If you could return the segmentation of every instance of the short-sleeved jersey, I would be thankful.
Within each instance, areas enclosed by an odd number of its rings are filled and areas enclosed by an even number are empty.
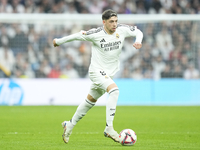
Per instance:
[[[124,41],[126,37],[136,37],[136,42],[142,42],[143,35],[141,31],[135,26],[130,26],[126,25],[118,24],[116,30],[112,35],[108,34],[107,33],[104,29],[104,27],[95,28],[88,31],[81,31],[78,33],[67,36],[56,40],[56,43],[59,45],[63,43],[68,42],[75,40],[88,41],[92,42],[92,52],[91,61],[89,69],[89,73],[97,69],[105,71],[109,76],[114,76],[117,71],[119,71],[119,64],[120,66],[119,58]]]

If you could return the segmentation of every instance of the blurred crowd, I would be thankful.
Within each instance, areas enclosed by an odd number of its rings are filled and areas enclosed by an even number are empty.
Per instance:
[[[76,25],[71,26],[59,25],[46,25],[45,29],[41,26],[34,24],[9,24],[0,22],[0,78],[10,77],[11,78],[88,78],[88,67],[90,62],[91,50],[89,42],[85,42],[77,41],[62,45],[57,48],[53,48],[52,41],[55,37],[61,37],[78,32],[82,29],[87,30],[96,26],[92,26],[86,25],[82,26]],[[132,45],[134,41],[132,38],[126,38],[121,56],[121,69],[115,78],[151,79],[170,78],[176,78],[195,79],[200,78],[200,32],[200,21],[182,21],[164,22],[156,23],[138,23],[132,24],[137,26],[144,34],[143,47],[139,50],[134,49]],[[101,14],[105,9],[112,8],[120,14],[157,14],[161,13],[174,14],[200,14],[200,0],[113,0],[29,0],[0,0],[0,13],[54,13]]]
[[[106,9],[111,8],[109,9],[114,9],[116,11],[120,14],[147,14],[154,13],[183,14],[196,14],[200,13],[200,0],[0,0],[0,13],[78,13],[85,14],[89,13],[96,14],[101,13]]]

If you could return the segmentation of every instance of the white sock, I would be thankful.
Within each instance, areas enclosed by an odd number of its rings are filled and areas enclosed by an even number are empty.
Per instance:
[[[113,123],[114,117],[116,111],[116,107],[119,94],[119,90],[118,88],[114,88],[110,90],[109,93],[109,97],[107,101],[106,108],[106,126],[111,127],[113,127]]]
[[[87,99],[81,103],[78,107],[75,113],[70,121],[74,127],[76,125],[78,121],[82,119],[86,114],[95,104],[95,102],[92,102]]]

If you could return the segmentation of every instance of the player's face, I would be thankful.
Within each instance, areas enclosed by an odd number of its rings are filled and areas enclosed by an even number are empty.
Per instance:
[[[118,18],[115,16],[111,17],[111,18],[107,20],[103,20],[104,28],[108,34],[113,34],[115,31],[117,27]]]

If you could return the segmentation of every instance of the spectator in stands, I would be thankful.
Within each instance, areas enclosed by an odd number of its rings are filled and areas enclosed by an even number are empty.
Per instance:
[[[72,3],[70,3],[68,9],[69,10],[64,12],[66,13],[73,14],[77,14],[78,12],[77,13],[76,9]]]
[[[136,5],[137,3],[137,8],[136,13],[139,14],[146,14],[147,12],[144,6],[145,6],[144,3],[144,1],[137,1]]]
[[[73,64],[68,63],[65,67],[61,72],[63,72],[61,74],[63,75],[60,75],[64,78],[75,79],[75,78],[79,78],[79,74],[78,74],[77,70],[74,69],[72,65]]]
[[[14,71],[12,79],[13,78],[22,78],[23,76],[23,72],[20,68],[16,68]]]
[[[142,63],[142,61],[143,61],[141,56],[141,52],[139,51],[137,52],[132,56],[127,60],[129,61],[125,61],[125,59],[123,63],[126,64],[124,65],[130,69],[127,70],[131,70],[129,72],[132,70],[137,69],[135,68],[140,68],[140,66],[143,70],[144,69],[142,65],[141,67]]]
[[[89,8],[89,12],[93,14],[100,14],[102,11],[102,5],[100,5],[100,3],[101,1],[94,0],[93,2],[92,0]]]
[[[175,49],[180,49],[182,52],[183,48],[183,47],[186,41],[187,41],[183,34],[178,34],[178,37],[176,37],[176,41],[173,42],[175,46]],[[180,31],[179,30],[179,32],[180,32]]]
[[[149,65],[145,71],[144,70],[143,75],[144,79],[153,79],[154,76],[153,69],[152,65]]]
[[[25,61],[26,57],[26,53],[20,53],[20,52],[16,54],[15,58],[15,62],[13,72],[14,70],[14,77],[20,78],[23,74],[23,64],[26,63],[26,59]]]
[[[38,78],[47,78],[47,76],[44,71],[45,69],[44,68],[45,66],[44,65],[40,65],[39,69],[35,71],[35,77]]]
[[[41,9],[41,12],[44,13],[49,13],[53,5],[54,5],[51,0],[41,0],[43,1],[39,1],[39,5]]]
[[[167,32],[167,27],[165,22],[163,22],[161,26],[162,27],[161,31],[156,34],[156,42],[159,49],[160,49],[163,56],[165,60],[166,60],[170,59],[168,58],[169,54],[173,49],[174,47],[172,42],[172,38],[168,31]]]
[[[154,30],[154,25],[152,22],[151,24],[147,24],[149,25],[144,29],[146,34],[146,36],[144,38],[147,43],[152,46],[154,43],[154,37],[153,36],[154,32],[153,34]]]
[[[169,10],[172,6],[172,1],[174,0],[160,0],[161,4],[164,9]]]
[[[120,76],[120,78],[131,78],[130,75],[131,73],[129,69],[129,68],[130,67],[125,64]],[[119,75],[118,74],[118,76],[119,76]]]
[[[164,69],[161,73],[161,78],[172,78],[173,76],[172,71],[171,73],[172,68],[171,68],[170,64],[166,64],[165,68]]]
[[[66,13],[66,10],[69,9],[70,6],[68,6],[66,1],[62,0],[56,0],[55,4],[53,5],[56,5],[57,10],[56,13]],[[76,11],[75,11],[76,13],[78,12]],[[75,8],[75,5],[74,6]]]
[[[172,4],[170,8],[170,9],[173,15],[174,14],[178,14],[178,12],[179,12],[181,8],[179,4],[179,2],[178,4],[176,0],[172,0]]]
[[[89,14],[89,10],[87,9],[89,9],[85,3],[87,2],[85,1],[81,1],[75,0],[74,4],[76,9],[78,13],[83,14]]]
[[[13,12],[13,8],[12,7],[8,2],[8,0],[0,0],[0,13],[12,13]]]
[[[11,39],[11,41],[10,45],[12,50],[13,50],[14,54],[15,55],[20,52],[25,53],[27,53],[28,40],[27,36],[23,33],[19,25],[14,25],[14,28],[16,33],[14,37],[14,38]]]
[[[199,67],[197,67],[199,71],[200,69],[200,47],[198,48],[197,57],[197,66]]]
[[[188,66],[189,62],[187,55],[184,55],[184,53],[181,57],[180,62],[181,68],[184,70],[186,70]]]
[[[12,0],[11,3],[11,4],[13,8],[13,12],[11,13],[24,13],[25,12],[25,8],[24,5],[20,4],[20,0]]]
[[[136,8],[137,10],[136,5],[136,1],[129,0],[125,0],[124,4],[125,4],[126,9],[130,11],[131,14],[135,14],[136,12]]]
[[[182,54],[186,55],[189,61],[194,61],[195,55],[194,57],[195,53],[196,52],[192,51],[191,44],[189,42],[185,42],[183,46],[182,53]]]
[[[161,77],[161,73],[165,68],[166,65],[164,61],[163,63],[162,56],[161,55],[157,57],[156,58],[152,63],[154,74],[154,79],[160,79]]]
[[[8,47],[10,40],[10,39],[7,34],[7,28],[3,25],[0,29],[0,47],[4,46],[2,45],[7,45]]]
[[[41,64],[42,68],[43,66],[43,71],[46,77],[50,72],[51,70],[50,62],[48,60],[44,59]]]
[[[36,9],[37,6],[35,4],[33,0],[25,0],[24,3],[25,7],[24,5],[25,8],[24,12],[27,13],[34,13]]]
[[[192,0],[192,9],[193,7],[195,14],[198,10],[199,5],[200,7],[200,1],[198,0]]]
[[[188,65],[188,67],[184,72],[184,78],[187,79],[198,79],[200,74],[199,75],[199,71],[195,68],[193,63],[192,63]]]
[[[191,6],[191,3],[190,3],[186,1],[186,3],[185,7],[182,6],[183,9],[184,7],[183,12],[185,14],[193,14],[194,10]]]
[[[35,72],[32,71],[34,70],[32,70],[30,65],[28,61],[24,61],[26,62],[22,64],[22,68],[23,74],[22,72],[21,78],[35,78]]]
[[[175,78],[183,78],[183,74],[182,70],[181,65],[175,65],[173,71],[172,77]]]
[[[27,54],[27,58],[30,64],[30,65],[34,66],[38,61],[36,55],[36,54],[31,44],[29,44],[28,47],[27,52],[28,50]]]
[[[161,3],[160,0],[152,0],[151,5],[151,9],[149,11],[150,15],[151,13],[158,14],[160,13],[162,8],[163,8]]]
[[[169,59],[169,55],[167,56],[163,55],[163,52],[162,54],[160,48],[158,48],[157,43],[155,43],[152,45],[151,54],[154,58],[160,55],[162,55],[163,59],[166,60],[168,60],[164,58],[167,58]],[[149,45],[149,47],[150,47],[150,46]]]
[[[179,63],[181,59],[181,47],[177,47],[172,51],[171,52],[169,58],[169,60],[171,64],[171,65],[175,65],[179,64]]]
[[[61,69],[59,64],[57,63],[55,64],[54,65],[49,74],[48,73],[48,78],[60,78],[61,74]]]
[[[40,67],[35,69],[35,74],[36,78],[47,78],[51,71],[51,67],[48,60],[45,59],[44,58],[39,66]]]
[[[200,14],[200,6],[198,6],[197,14]]]
[[[141,68],[137,68],[134,70],[133,71],[131,74],[131,78],[138,80],[143,79],[143,76]]]
[[[3,45],[3,47],[0,47],[0,78],[9,77],[11,76],[13,69],[15,61],[14,55],[12,51],[7,45]]]
[[[133,48],[132,43],[133,42],[132,38],[127,38],[124,43],[124,48],[122,50],[120,57],[120,68],[121,68],[120,70],[115,77],[118,78],[122,76],[126,77],[125,76],[127,77],[125,78],[130,78],[130,71],[128,70],[132,70],[138,67],[139,67],[139,63],[135,62],[138,60],[132,60],[135,55],[137,55],[138,51],[137,49]],[[125,69],[124,73],[123,71],[126,67],[127,64],[124,62],[128,62],[130,64],[127,71]],[[127,74],[129,71],[129,75]],[[122,75],[123,74],[125,75]]]
[[[143,44],[143,46],[145,50],[142,55],[142,59],[141,66],[143,70],[144,73],[147,69],[148,71],[148,67],[149,69],[152,65],[152,62],[153,58],[149,49],[150,49],[150,46],[149,48],[147,44]]]

